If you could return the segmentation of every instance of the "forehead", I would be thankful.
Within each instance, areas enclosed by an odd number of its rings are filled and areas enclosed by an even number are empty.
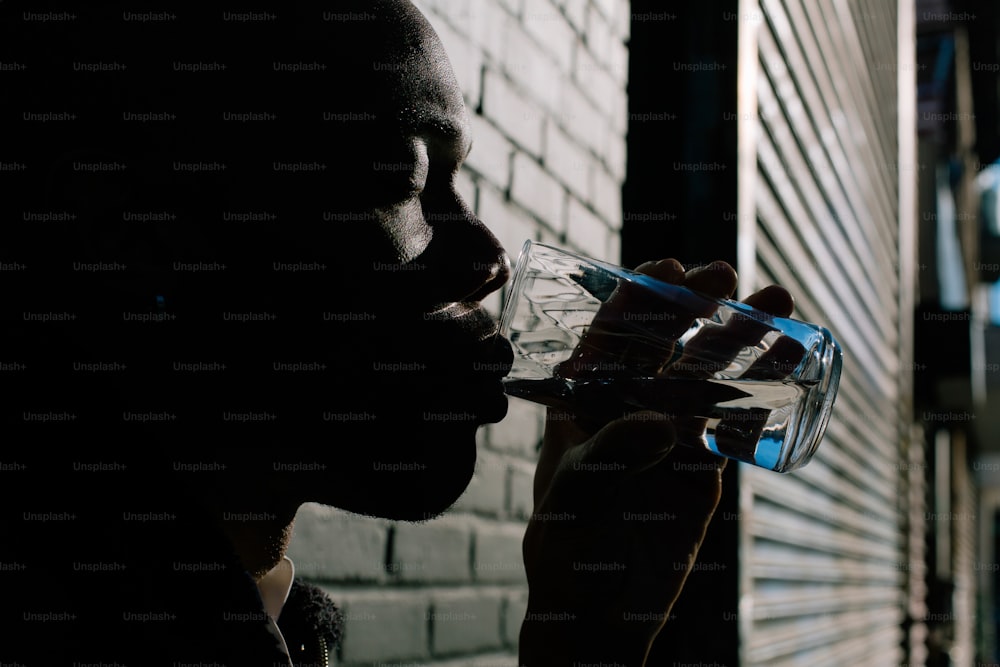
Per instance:
[[[373,73],[371,87],[365,92],[380,97],[389,102],[389,109],[405,133],[413,135],[432,135],[459,143],[466,143],[469,122],[461,91],[446,53],[435,32],[420,12],[408,2],[389,2],[379,5],[382,9],[373,20],[375,38],[367,42],[369,67],[363,68]]]

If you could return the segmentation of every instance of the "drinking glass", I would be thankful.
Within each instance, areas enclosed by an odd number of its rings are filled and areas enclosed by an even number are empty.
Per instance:
[[[834,405],[842,366],[842,350],[829,331],[821,326],[771,315],[735,301],[715,298],[629,270],[528,240],[518,258],[500,324],[500,334],[509,340],[515,352],[514,366],[504,381],[506,394],[572,412],[577,418],[597,424],[634,412],[652,410],[673,417],[679,444],[702,448],[720,455],[779,472],[788,472],[806,464],[818,448]]]

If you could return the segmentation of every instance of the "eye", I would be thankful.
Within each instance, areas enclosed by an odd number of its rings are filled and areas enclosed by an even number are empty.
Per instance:
[[[431,168],[426,148],[423,144],[418,142],[416,148],[414,159],[409,170],[406,174],[406,185],[409,196],[413,197],[421,195],[427,187],[431,172]]]
[[[426,175],[422,177],[414,177],[410,178],[407,184],[407,192],[410,197],[415,197],[420,195],[427,189],[428,183],[428,179]]]

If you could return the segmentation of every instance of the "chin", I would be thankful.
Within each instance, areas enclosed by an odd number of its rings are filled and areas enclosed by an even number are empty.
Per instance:
[[[355,513],[388,519],[418,522],[433,519],[445,513],[466,490],[475,472],[476,460],[476,424],[465,423],[406,428],[401,425],[387,432],[383,430],[360,435],[348,445],[355,449],[347,459],[336,455],[330,457],[336,472],[333,479],[324,479],[323,489],[314,489],[314,501]]]

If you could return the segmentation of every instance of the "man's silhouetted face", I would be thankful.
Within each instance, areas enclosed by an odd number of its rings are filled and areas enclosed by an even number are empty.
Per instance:
[[[17,408],[78,413],[75,428],[92,428],[117,444],[137,443],[170,459],[223,458],[251,478],[274,474],[300,498],[387,517],[421,519],[442,512],[463,492],[473,472],[477,426],[503,418],[507,405],[499,381],[509,367],[510,347],[494,339],[495,324],[479,303],[510,275],[505,251],[456,193],[455,178],[471,144],[467,111],[444,50],[429,25],[409,1],[386,1],[289,4],[276,11],[276,20],[247,25],[221,21],[215,8],[181,16],[167,29],[121,21],[121,13],[108,10],[103,41],[50,38],[34,26],[9,37],[32,68],[52,68],[52,87],[24,93],[25,108],[71,110],[78,118],[61,124],[24,122],[14,158],[30,164],[7,211],[70,210],[74,219],[29,222],[4,232],[32,268],[18,276],[20,297],[7,315],[26,359],[49,359],[27,380]],[[24,322],[21,312],[66,310],[79,316],[60,329]],[[105,374],[70,372],[63,365],[79,359],[121,361],[129,369]],[[77,63],[128,63],[122,71],[75,70]]]

